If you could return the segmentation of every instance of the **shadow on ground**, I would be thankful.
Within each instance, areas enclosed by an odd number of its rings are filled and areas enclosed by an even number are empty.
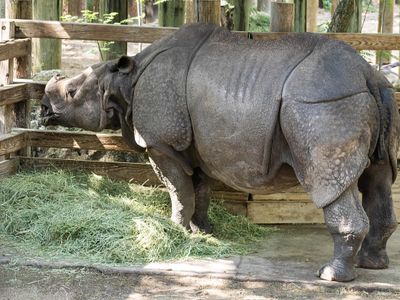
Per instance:
[[[386,270],[372,270],[358,269],[358,278],[353,282],[345,284],[341,283],[329,283],[318,279],[315,275],[318,268],[330,258],[333,245],[327,232],[323,226],[281,226],[278,231],[273,233],[252,255],[218,260],[194,260],[169,263],[149,264],[145,266],[127,267],[86,266],[63,262],[51,262],[20,260],[15,265],[4,259],[0,269],[0,299],[235,299],[400,299],[400,231],[396,232],[389,242],[388,249],[391,260],[390,268]]]

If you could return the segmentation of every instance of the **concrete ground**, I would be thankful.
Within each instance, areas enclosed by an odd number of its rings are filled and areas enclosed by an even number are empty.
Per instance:
[[[317,269],[331,257],[333,244],[327,230],[322,226],[279,226],[277,231],[271,234],[252,255],[215,260],[193,260],[168,263],[154,263],[142,266],[126,267],[89,266],[70,262],[48,262],[24,259],[15,264],[11,264],[11,257],[2,257],[0,268],[0,299],[155,299],[331,299],[400,299],[400,230],[393,235],[388,244],[388,252],[391,260],[389,270],[375,270],[357,269],[358,276],[355,281],[348,283],[335,283],[319,280],[316,275]]]

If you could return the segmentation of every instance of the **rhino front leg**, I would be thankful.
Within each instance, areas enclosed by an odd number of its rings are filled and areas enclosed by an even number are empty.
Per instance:
[[[373,164],[364,172],[359,181],[359,188],[363,195],[362,202],[364,208],[369,218],[370,224],[370,229],[357,256],[357,266],[364,268],[377,269],[387,268],[389,263],[389,259],[386,252],[386,244],[388,239],[395,230],[397,226],[397,222],[393,208],[393,203],[391,194],[392,176],[392,169],[388,161],[383,165]]]
[[[192,176],[188,175],[179,163],[175,160],[157,150],[151,149],[149,152],[149,159],[152,166],[159,179],[166,187],[169,193],[171,201],[172,211],[171,217],[172,221],[183,226],[189,230],[190,228],[190,222],[195,210],[195,194],[192,180]]]
[[[368,231],[369,226],[368,219],[364,211],[358,198],[358,189],[356,184],[352,184],[337,200],[324,208],[325,222],[329,231],[332,236],[334,244],[334,254],[332,259],[319,270],[319,275],[321,279],[333,281],[352,281],[355,277],[354,263],[356,254],[364,238]]]

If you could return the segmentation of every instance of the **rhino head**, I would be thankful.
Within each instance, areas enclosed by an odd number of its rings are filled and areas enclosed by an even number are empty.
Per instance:
[[[78,127],[86,130],[95,131],[100,131],[104,129],[120,129],[125,124],[121,124],[125,119],[128,105],[129,105],[132,89],[127,89],[127,85],[129,85],[131,80],[130,74],[134,72],[135,66],[134,58],[123,56],[119,60],[96,64],[88,68],[78,75],[72,78],[67,78],[56,75],[48,82],[45,88],[45,94],[42,99],[41,113],[42,121],[45,126],[50,125],[60,125],[68,127]]]
[[[45,88],[45,94],[42,99],[41,106],[41,116],[43,125],[59,125],[67,127],[78,127],[83,129],[97,132],[106,129],[121,129],[125,142],[135,150],[139,152],[143,152],[144,148],[138,145],[135,139],[135,135],[131,120],[130,104],[133,97],[133,87],[137,73],[136,63],[133,57],[124,56],[117,60],[111,61],[94,65],[88,68],[78,75],[72,78],[67,78],[57,75],[52,78],[47,84]]]

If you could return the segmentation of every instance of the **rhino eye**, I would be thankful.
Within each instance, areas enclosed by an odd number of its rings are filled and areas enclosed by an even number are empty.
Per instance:
[[[72,98],[74,97],[76,93],[76,89],[68,89],[67,92],[68,96]]]

